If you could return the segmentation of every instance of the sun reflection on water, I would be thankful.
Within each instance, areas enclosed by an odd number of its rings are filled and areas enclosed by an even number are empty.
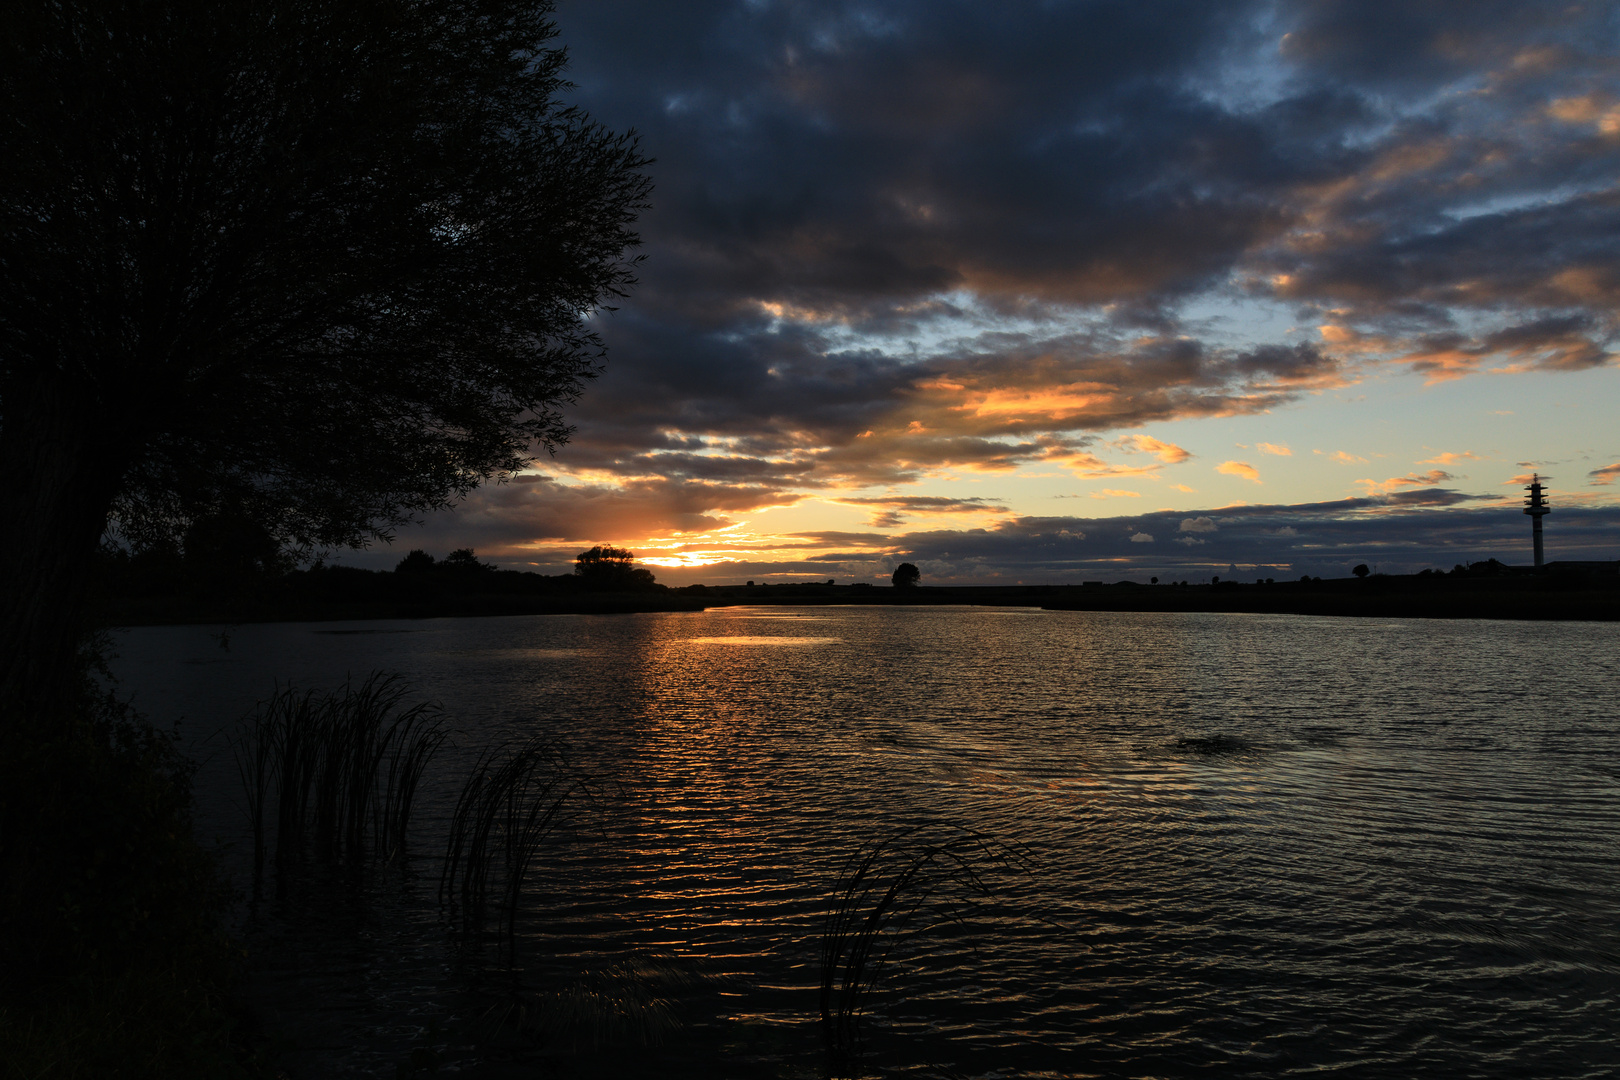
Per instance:
[[[1620,650],[1620,626],[1393,623],[1269,616],[1022,614],[912,608],[828,608],[796,623],[777,608],[601,618],[438,621],[432,634],[296,638],[334,675],[375,666],[412,670],[465,726],[457,740],[468,751],[543,732],[568,740],[582,765],[619,785],[599,830],[548,856],[525,917],[527,949],[555,965],[604,966],[649,952],[693,977],[685,1045],[692,1061],[722,1061],[740,1045],[756,1046],[761,1077],[816,1059],[816,956],[831,883],[858,844],[917,822],[955,821],[1030,849],[1041,869],[1029,878],[996,878],[966,927],[895,952],[893,991],[874,1002],[873,1048],[886,1069],[930,1061],[958,1075],[1269,1076],[1334,1068],[1360,1076],[1504,1074],[1577,1075],[1614,1056],[1606,1005],[1620,992],[1620,791],[1611,765],[1620,751],[1614,715],[1620,675],[1590,658]],[[1507,655],[1558,687],[1558,709],[1547,709],[1499,676]],[[295,673],[285,655],[242,645],[236,656],[271,656],[281,677]],[[128,664],[173,673],[127,645]],[[243,627],[266,640],[294,629]],[[220,678],[213,668],[191,667],[186,679]]]

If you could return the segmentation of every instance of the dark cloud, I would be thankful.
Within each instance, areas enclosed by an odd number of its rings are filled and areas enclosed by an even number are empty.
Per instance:
[[[1308,0],[1288,6],[1296,19],[1282,46],[1284,57],[1317,73],[1353,84],[1389,87],[1410,92],[1437,87],[1484,69],[1497,67],[1530,48],[1562,45],[1595,27],[1614,40],[1612,20],[1606,28],[1601,5],[1572,5],[1562,0],[1427,0],[1420,4],[1368,2],[1364,0]]]
[[[1430,507],[1481,499],[1453,494],[1419,503],[1414,492],[1373,499],[1352,499],[1329,503],[1232,508],[1204,513],[1213,527],[1182,533],[1182,515],[1166,512],[1115,518],[1020,517],[985,529],[916,532],[897,537],[887,560],[916,562],[931,582],[1015,581],[1058,584],[1089,580],[1206,579],[1235,565],[1247,576],[1297,577],[1304,574],[1344,577],[1356,563],[1378,564],[1383,572],[1404,573],[1494,558],[1513,565],[1530,562],[1530,529],[1515,505],[1473,509],[1434,509]],[[1546,533],[1549,559],[1612,559],[1620,508],[1570,509]],[[1143,534],[1157,538],[1151,543],[1132,539]]]
[[[1006,507],[998,501],[984,498],[968,498],[964,499],[930,496],[889,496],[885,497],[837,497],[834,501],[840,504],[872,508],[873,512],[870,522],[875,528],[895,528],[908,516],[921,514],[1006,513]]]
[[[1528,528],[1516,501],[1427,485],[1373,496],[1304,504],[1275,504],[1212,509],[1193,516],[1169,510],[1103,518],[1004,514],[980,527],[901,531],[898,513],[866,532],[822,530],[771,537],[766,551],[731,550],[720,565],[659,569],[659,578],[678,585],[695,581],[718,583],[741,577],[791,579],[795,576],[885,578],[901,560],[916,562],[934,584],[1006,581],[1055,582],[1102,579],[1206,576],[1230,565],[1261,568],[1271,575],[1342,574],[1358,562],[1378,563],[1388,572],[1407,572],[1492,558],[1519,564],[1528,559]],[[395,545],[351,558],[362,565],[391,566],[408,547],[441,552],[469,544],[504,566],[566,573],[574,555],[592,542],[624,536],[621,518],[641,522],[649,504],[671,531],[686,525],[695,533],[718,525],[687,509],[678,491],[665,488],[565,490],[542,496],[545,483],[492,489],[474,496],[473,506],[403,534]],[[1620,508],[1563,507],[1548,528],[1549,558],[1611,559],[1620,523]],[[899,497],[860,501],[884,513],[886,501],[905,513],[968,513],[997,509],[983,500]],[[676,536],[648,554],[669,558],[725,547],[699,535],[686,545]],[[740,490],[731,495],[746,506],[753,496]],[[717,497],[707,491],[697,497],[700,505]]]
[[[1187,0],[993,4],[912,0],[694,0],[564,0],[557,11],[581,105],[609,126],[636,128],[656,161],[643,282],[618,312],[598,315],[611,360],[574,414],[578,432],[555,462],[570,482],[498,489],[470,501],[458,527],[498,548],[703,531],[812,494],[870,507],[885,531],[912,513],[962,512],[875,494],[948,469],[995,475],[1033,466],[1097,478],[1159,469],[1106,433],[1181,419],[1263,413],[1355,379],[1369,365],[1397,362],[1437,379],[1501,367],[1566,372],[1611,363],[1620,315],[1620,93],[1614,82],[1620,27],[1610,6],[1499,0]],[[1286,308],[1317,342],[1268,330],[1219,337],[1199,313],[1215,302]],[[1182,554],[1228,544],[1228,532],[1179,533],[1180,517],[1119,533],[1134,559],[1187,538]],[[1382,483],[1384,509],[1468,500],[1435,481],[1393,479]],[[973,533],[983,573],[1001,573],[990,548],[1026,536],[1007,522]]]
[[[560,11],[585,101],[609,122],[636,124],[662,164],[659,206],[648,224],[678,241],[648,273],[660,288],[676,282],[705,293],[704,315],[722,318],[738,299],[765,296],[847,311],[957,286],[1095,301],[1153,290],[1183,291],[1229,265],[1234,253],[1280,223],[1269,203],[1225,179],[1209,162],[1232,154],[1215,110],[1181,85],[1188,70],[1208,63],[1252,5],[1185,1],[1180,3],[999,6],[961,3],[738,4],[695,8],[674,26],[648,3],[571,4]]]
[[[1266,344],[1238,354],[1230,360],[1233,371],[1252,376],[1268,376],[1281,383],[1308,383],[1337,375],[1341,362],[1325,353],[1316,344],[1303,342],[1290,345]]]
[[[1111,390],[1091,408],[1056,417],[1003,415],[1000,433],[1121,428],[1171,418],[1270,408],[1345,372],[1340,349],[1274,342],[1224,348],[1181,333],[1178,305],[1249,282],[1250,294],[1290,299],[1436,374],[1469,370],[1493,356],[1559,370],[1605,363],[1620,286],[1620,219],[1612,184],[1620,143],[1569,103],[1558,121],[1548,109],[1600,87],[1616,28],[1598,6],[1396,2],[985,4],[902,2],[661,4],[638,0],[562,4],[581,102],[609,124],[635,126],[658,161],[645,281],[625,311],[605,322],[613,363],[581,412],[580,442],[639,448],[670,430],[759,440],[755,454],[795,441],[838,448],[905,413],[924,384],[961,381],[970,389],[1092,380]],[[1528,315],[1485,330],[1463,330],[1461,316],[1530,304]],[[951,432],[982,435],[995,426],[964,414]],[[1155,329],[1158,345],[1127,344],[1128,326]]]

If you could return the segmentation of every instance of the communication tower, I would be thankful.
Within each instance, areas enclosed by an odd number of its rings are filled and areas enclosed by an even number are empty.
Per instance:
[[[1537,474],[1532,473],[1532,482],[1525,488],[1529,493],[1526,497],[1523,513],[1532,517],[1533,535],[1534,564],[1537,569],[1542,568],[1544,564],[1542,518],[1552,510],[1545,502],[1544,487]]]

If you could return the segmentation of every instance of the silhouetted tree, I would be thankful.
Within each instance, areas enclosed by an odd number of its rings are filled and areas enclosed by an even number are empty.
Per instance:
[[[639,589],[652,587],[657,583],[651,571],[633,567],[634,554],[628,550],[612,546],[598,545],[576,556],[574,573],[594,589]]]
[[[225,508],[219,512],[193,520],[183,535],[182,546],[184,560],[193,574],[217,582],[254,577],[276,577],[293,569],[295,564],[286,555],[277,540],[261,522],[233,508]]]
[[[222,506],[239,507],[285,545],[359,545],[566,440],[560,410],[598,370],[602,349],[587,317],[633,284],[633,223],[650,189],[634,136],[611,133],[559,101],[564,63],[545,0],[267,0],[252,4],[141,0],[66,0],[8,6],[0,48],[0,544],[0,710],[43,705],[67,693],[88,560],[108,526],[137,544],[173,537]]]
[[[496,568],[493,564],[485,563],[477,559],[474,549],[455,549],[438,565],[454,572],[478,573],[494,571]]]
[[[1369,567],[1365,564],[1359,564],[1352,569],[1353,575],[1360,579],[1365,579],[1370,573]]]
[[[395,566],[395,573],[422,573],[431,571],[436,564],[436,559],[421,549],[414,549]]]
[[[598,545],[577,555],[575,561],[575,574],[582,577],[611,576],[621,576],[629,570],[633,563],[634,555],[630,550],[608,545]]]
[[[895,587],[907,588],[915,586],[919,583],[921,576],[920,570],[912,563],[901,563],[895,570],[892,576],[892,582]]]

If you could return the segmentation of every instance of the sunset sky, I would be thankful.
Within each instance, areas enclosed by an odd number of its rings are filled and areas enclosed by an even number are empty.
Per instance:
[[[918,563],[928,584],[1345,574],[1358,561],[1396,572],[1492,557],[1528,564],[1530,527],[1516,508],[1531,470],[1551,476],[1548,558],[1620,558],[1620,32],[1620,6],[1531,0],[1043,3],[564,0],[557,13],[578,103],[608,126],[639,130],[657,187],[642,232],[642,283],[617,311],[597,316],[610,359],[571,416],[577,432],[556,457],[347,562],[389,567],[411,548],[471,547],[504,567],[564,573],[576,552],[598,542],[630,547],[665,583],[885,579],[900,560]]]

